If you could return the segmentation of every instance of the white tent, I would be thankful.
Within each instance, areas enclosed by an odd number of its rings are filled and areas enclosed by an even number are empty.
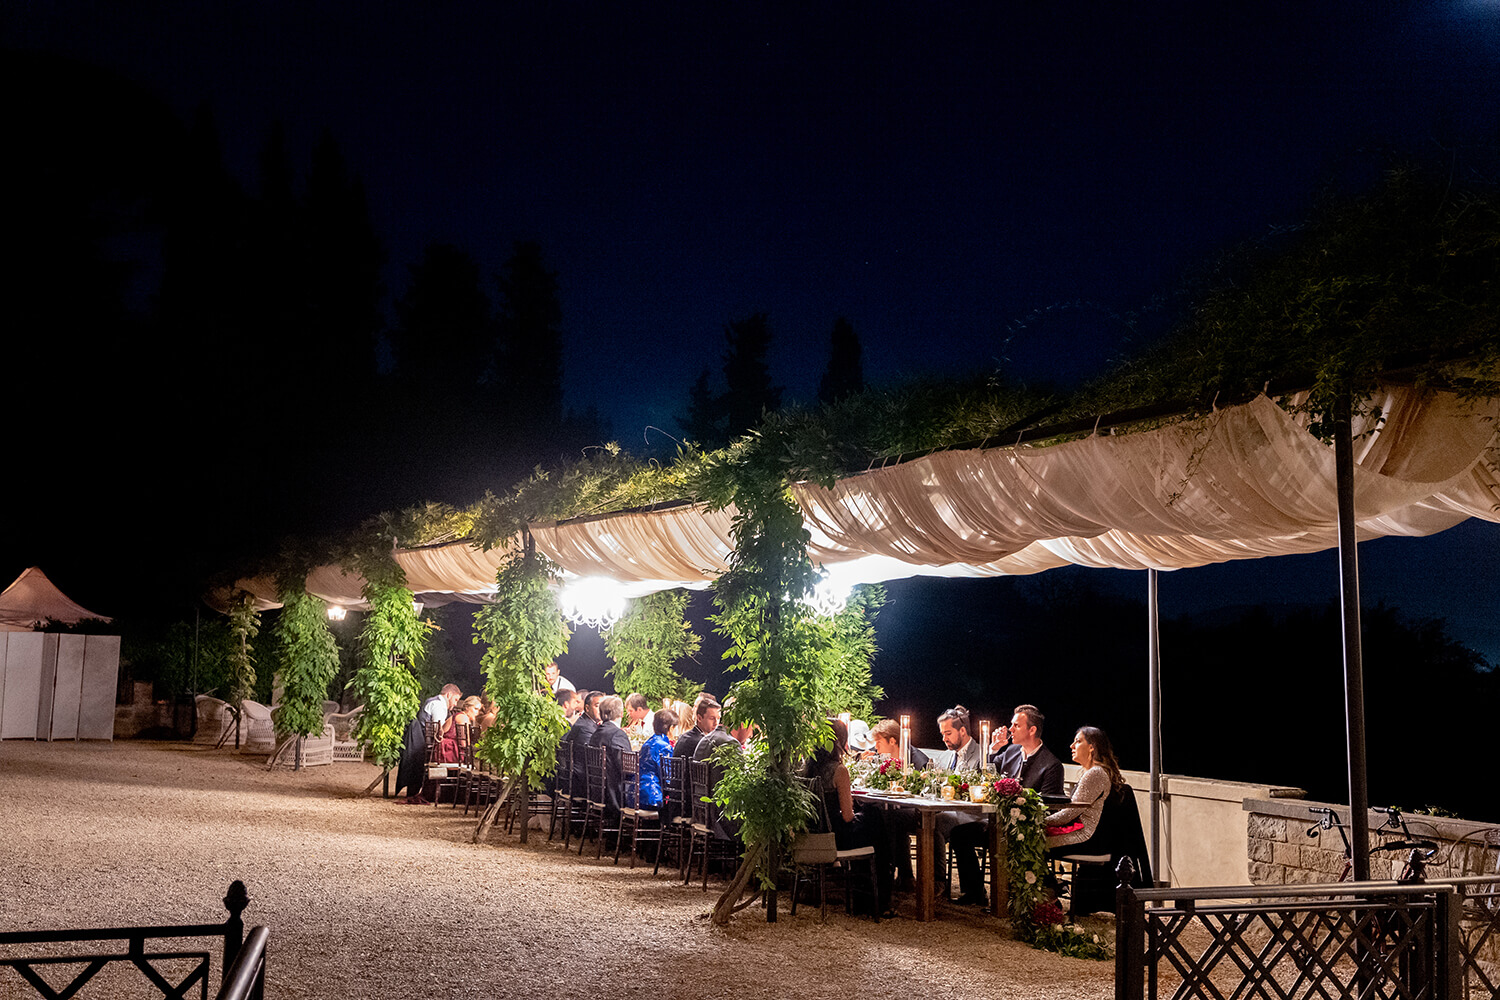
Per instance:
[[[59,591],[38,567],[30,567],[0,595],[0,738],[52,739],[112,739],[120,644],[119,636],[46,633],[31,631],[34,625],[47,621],[75,624],[82,619],[110,620],[82,608]]]

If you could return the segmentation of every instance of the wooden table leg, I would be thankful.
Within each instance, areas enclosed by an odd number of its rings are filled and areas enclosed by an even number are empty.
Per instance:
[[[934,866],[935,844],[935,811],[920,810],[921,821],[917,841],[917,920],[930,921],[935,917],[935,875]]]
[[[990,868],[991,879],[990,908],[993,915],[999,917],[1008,916],[1008,849],[1006,841],[1001,832],[1001,824],[998,816],[990,816],[989,831]]]

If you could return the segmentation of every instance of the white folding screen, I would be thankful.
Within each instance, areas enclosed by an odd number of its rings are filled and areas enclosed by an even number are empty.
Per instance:
[[[112,739],[120,637],[27,632],[0,632],[0,739]]]

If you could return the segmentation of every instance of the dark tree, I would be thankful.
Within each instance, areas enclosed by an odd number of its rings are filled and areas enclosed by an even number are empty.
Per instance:
[[[727,389],[724,398],[727,435],[732,439],[741,436],[759,424],[764,413],[779,409],[783,387],[772,385],[765,357],[771,343],[771,334],[766,313],[756,313],[746,319],[728,324],[725,333],[728,348],[723,367]]]
[[[440,405],[444,399],[460,397],[464,406],[472,405],[480,378],[489,363],[495,336],[490,303],[482,289],[479,264],[469,253],[451,244],[435,243],[426,247],[422,260],[409,268],[410,284],[395,308],[398,321],[392,335],[396,371],[403,386],[423,400],[423,405]]]
[[[848,396],[860,393],[864,387],[861,356],[862,350],[860,341],[852,326],[846,318],[840,316],[834,324],[831,334],[830,359],[819,384],[818,399],[825,404],[835,403]]]
[[[519,241],[497,280],[501,298],[499,325],[500,343],[498,367],[491,379],[502,388],[506,408],[513,416],[513,424],[527,437],[549,435],[562,421],[562,315],[556,274],[546,269],[540,244],[534,241]]]
[[[688,439],[706,447],[717,447],[726,442],[724,398],[712,391],[710,369],[704,368],[689,392],[689,405],[687,415],[675,418],[678,424]]]
[[[316,331],[313,364],[333,408],[346,411],[361,402],[375,375],[375,344],[381,325],[381,270],[386,257],[371,222],[362,183],[350,174],[339,147],[327,131],[313,151],[306,196],[306,225],[309,273],[307,305],[311,327]]]

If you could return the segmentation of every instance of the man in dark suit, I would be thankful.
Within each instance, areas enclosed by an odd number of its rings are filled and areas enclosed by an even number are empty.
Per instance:
[[[1033,788],[1045,796],[1064,796],[1064,773],[1062,761],[1042,744],[1044,716],[1033,704],[1016,705],[1009,729],[1010,746],[1004,745],[1002,733],[997,733],[991,747],[990,761],[1002,777],[1016,778],[1024,788]]]
[[[573,749],[572,766],[572,788],[575,795],[583,795],[586,787],[585,752],[598,728],[598,707],[602,692],[586,691],[583,695],[583,710],[575,721],[564,739],[572,744]]]
[[[1035,705],[1023,704],[1014,709],[1010,728],[997,730],[989,749],[989,760],[1001,776],[1015,778],[1021,782],[1023,788],[1033,788],[1043,795],[1063,796],[1063,767],[1061,761],[1041,743],[1041,735],[1044,717]],[[953,830],[949,837],[964,892],[959,902],[984,904],[983,890],[969,888],[982,882],[977,852],[988,836],[988,820],[961,825]]]
[[[707,734],[713,732],[718,728],[722,710],[721,706],[710,694],[700,694],[695,704],[695,726],[680,735],[672,750],[674,756],[692,759],[698,743]]]
[[[606,819],[617,816],[624,803],[624,781],[622,755],[631,751],[632,747],[628,736],[618,723],[624,712],[623,699],[614,695],[602,698],[598,703],[599,723],[590,741],[589,747],[596,752],[599,747],[605,747],[605,771],[604,796]]]

